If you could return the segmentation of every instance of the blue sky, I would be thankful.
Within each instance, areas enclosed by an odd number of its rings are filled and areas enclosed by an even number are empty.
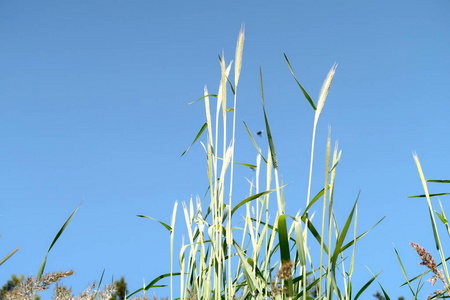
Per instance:
[[[203,85],[216,94],[220,75],[218,56],[223,50],[227,61],[233,58],[239,29],[244,21],[246,33],[243,63],[238,95],[236,160],[253,164],[256,155],[241,120],[255,132],[264,127],[259,84],[259,66],[263,73],[266,106],[284,182],[292,182],[285,190],[287,210],[292,213],[305,207],[313,113],[290,73],[282,53],[288,56],[299,80],[315,101],[327,72],[336,61],[339,65],[318,126],[312,189],[318,191],[323,181],[323,162],[328,125],[332,127],[332,139],[338,140],[343,153],[337,172],[335,202],[338,220],[343,220],[361,189],[358,226],[361,233],[386,215],[385,220],[357,246],[358,283],[363,284],[370,276],[364,265],[376,272],[383,270],[379,278],[391,296],[410,295],[407,289],[398,289],[403,277],[394,251],[397,247],[411,276],[425,269],[418,266],[419,258],[408,244],[412,239],[436,255],[425,201],[406,197],[423,192],[411,152],[416,150],[428,179],[448,179],[448,150],[450,57],[450,4],[446,1],[415,1],[332,2],[328,3],[235,1],[223,3],[208,1],[1,1],[0,6],[0,225],[2,257],[19,245],[20,250],[0,268],[0,282],[5,282],[13,274],[35,275],[54,236],[74,209],[83,201],[80,209],[48,257],[47,271],[75,269],[77,275],[65,282],[78,291],[99,278],[104,268],[106,278],[125,276],[131,292],[169,269],[169,240],[166,230],[155,222],[138,218],[137,214],[149,215],[169,222],[174,201],[187,201],[192,196],[204,194],[208,184],[203,149],[197,142],[184,157],[179,156],[190,144],[205,120],[203,104],[185,105],[203,95]],[[254,173],[246,168],[236,168],[235,199],[245,199],[248,192],[246,177],[251,179]],[[449,185],[430,185],[430,192],[449,192]],[[444,249],[450,249],[449,239],[442,230]],[[434,290],[426,282],[423,296]],[[169,295],[166,290],[156,290],[159,296]],[[268,144],[260,138],[260,146],[265,150]],[[180,213],[178,227],[185,226]],[[374,285],[367,297],[377,289]],[[444,208],[448,199],[442,197]]]

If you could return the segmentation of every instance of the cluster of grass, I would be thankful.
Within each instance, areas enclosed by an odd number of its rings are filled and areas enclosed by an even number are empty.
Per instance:
[[[235,162],[235,141],[238,86],[241,71],[244,42],[244,29],[239,33],[234,62],[234,78],[230,76],[233,62],[226,63],[224,55],[220,56],[221,78],[217,94],[210,94],[205,86],[204,96],[197,100],[204,102],[206,121],[194,140],[193,144],[206,133],[206,142],[201,142],[207,158],[208,195],[203,199],[192,199],[187,203],[182,203],[182,211],[187,232],[187,241],[183,240],[178,256],[178,267],[174,267],[175,255],[174,243],[178,206],[175,201],[170,225],[159,221],[170,233],[170,272],[156,278],[146,286],[128,295],[128,299],[141,292],[143,296],[134,299],[147,299],[145,293],[155,287],[159,287],[161,279],[170,279],[170,299],[208,300],[261,299],[285,300],[310,299],[359,299],[371,284],[377,281],[379,273],[371,275],[362,286],[355,288],[353,283],[356,245],[373,227],[361,234],[357,234],[358,208],[356,199],[343,224],[337,224],[334,211],[334,195],[335,179],[341,155],[337,142],[332,150],[330,133],[327,138],[323,189],[312,192],[312,175],[315,147],[315,134],[336,69],[336,64],[332,66],[324,81],[316,104],[299,82],[287,57],[286,62],[295,80],[312,109],[314,115],[313,122],[309,177],[305,206],[295,215],[286,214],[283,183],[279,174],[279,166],[264,103],[263,78],[260,70],[261,97],[267,137],[269,147],[265,156],[244,121],[244,124],[255,147],[256,164]],[[416,197],[426,197],[434,234],[441,261],[439,266],[425,249],[416,244],[411,243],[429,270],[411,279],[407,276],[399,255],[399,261],[414,299],[418,299],[423,277],[427,272],[433,272],[432,283],[441,280],[445,289],[430,295],[430,299],[443,298],[446,293],[450,295],[448,271],[436,224],[435,213],[446,227],[450,236],[450,228],[442,206],[439,214],[432,208],[430,197],[440,194],[430,194],[418,158],[414,155],[425,193]],[[75,214],[75,210],[55,237],[35,278],[29,277],[7,295],[5,299],[36,299],[38,293],[63,278],[72,275],[72,271],[43,274],[48,254]],[[237,163],[255,169],[255,182],[250,183],[248,197],[237,202],[233,197],[233,187],[234,167]],[[54,299],[109,299],[114,291],[114,286],[106,286],[104,290],[100,290],[101,284],[92,286],[86,291],[75,297],[68,288],[56,284]],[[378,283],[382,293],[375,297],[390,299],[383,287]],[[179,292],[174,291],[174,280],[179,280]],[[276,212],[269,209],[271,200],[276,203]],[[316,217],[312,210],[321,207],[320,216]],[[311,243],[318,243],[313,247],[319,251],[311,251]],[[231,91],[231,107],[227,100]],[[16,248],[0,264],[15,253]],[[414,281],[418,282],[417,288],[411,287]],[[138,215],[143,218],[154,219],[148,216]],[[438,269],[442,263],[443,271]]]
[[[248,198],[237,202],[233,198],[233,169],[235,165],[235,139],[238,86],[241,68],[245,32],[241,30],[237,43],[234,68],[234,82],[230,74],[232,63],[226,64],[224,56],[220,57],[221,79],[217,94],[210,94],[205,86],[204,96],[200,98],[205,104],[206,122],[197,135],[194,142],[206,131],[207,140],[202,145],[206,153],[209,184],[209,194],[206,199],[182,203],[188,238],[187,242],[183,241],[178,260],[180,268],[178,273],[173,272],[174,251],[173,246],[175,221],[178,203],[174,205],[171,225],[160,222],[169,230],[171,242],[171,272],[162,276],[170,277],[170,300],[174,299],[173,284],[174,276],[178,276],[180,281],[179,298],[192,300],[213,299],[218,300],[239,299],[331,299],[334,295],[339,299],[358,299],[379,274],[371,276],[363,286],[355,291],[352,281],[354,275],[356,242],[368,233],[357,234],[357,198],[342,227],[336,222],[333,205],[335,176],[341,155],[337,143],[332,151],[330,134],[327,140],[323,188],[315,192],[311,192],[314,155],[315,133],[336,69],[334,64],[325,79],[316,105],[298,81],[287,57],[286,61],[296,81],[313,110],[314,116],[308,189],[304,209],[295,215],[286,214],[283,184],[280,179],[278,162],[264,102],[263,79],[260,71],[261,99],[269,148],[265,157],[246,124],[249,136],[255,146],[257,156],[256,165],[240,163],[255,169],[256,180],[250,184]],[[311,211],[317,202],[322,202],[321,218],[317,224]],[[318,243],[320,251],[312,253],[308,245],[313,242]],[[269,211],[269,201],[276,201],[277,210],[274,214]],[[230,108],[227,100],[227,90],[231,91],[233,100]],[[211,111],[211,98],[215,99],[215,110]],[[237,226],[242,219],[243,225]],[[226,132],[231,126],[231,133]]]

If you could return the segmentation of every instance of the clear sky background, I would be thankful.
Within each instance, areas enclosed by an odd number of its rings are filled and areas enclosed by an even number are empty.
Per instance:
[[[65,282],[78,291],[99,278],[104,268],[106,278],[125,276],[131,292],[169,270],[169,237],[166,230],[156,222],[135,217],[141,213],[169,222],[174,202],[204,194],[207,188],[206,163],[203,149],[197,142],[184,157],[179,156],[190,144],[205,120],[203,103],[186,104],[203,96],[203,85],[216,94],[220,76],[218,56],[224,50],[227,62],[233,58],[239,29],[244,21],[246,32],[243,63],[238,95],[236,160],[254,164],[256,153],[241,121],[245,120],[253,133],[264,128],[259,81],[259,66],[263,73],[266,106],[283,179],[291,183],[285,190],[287,210],[292,214],[305,207],[311,137],[314,114],[291,75],[283,55],[288,56],[299,80],[316,102],[324,78],[335,61],[339,64],[318,128],[312,192],[318,191],[323,184],[323,164],[328,125],[332,127],[332,140],[338,140],[343,153],[337,172],[335,202],[338,220],[343,221],[361,189],[358,226],[360,234],[386,215],[385,220],[357,245],[356,289],[371,277],[365,266],[376,272],[383,270],[379,278],[391,297],[411,295],[407,289],[398,287],[404,280],[393,248],[398,248],[410,277],[426,270],[408,242],[414,241],[425,247],[437,258],[425,200],[406,198],[423,192],[412,155],[416,150],[428,179],[449,179],[449,159],[450,5],[449,1],[368,1],[320,2],[233,1],[222,3],[211,1],[0,1],[0,256],[19,246],[20,250],[0,268],[0,284],[4,283],[13,274],[35,275],[53,238],[68,217],[83,200],[80,209],[49,255],[46,271],[75,269],[76,275]],[[234,201],[245,199],[249,190],[246,178],[253,179],[254,173],[246,167],[236,167]],[[430,185],[430,192],[449,192],[450,185]],[[450,238],[442,231],[444,249],[450,254]],[[435,289],[425,283],[423,298]],[[378,288],[375,284],[363,299],[369,299]],[[257,139],[261,147],[267,149],[266,139]],[[442,197],[444,208],[450,209],[447,197]],[[180,210],[178,228],[185,227]],[[160,296],[168,295],[168,290],[154,290]]]

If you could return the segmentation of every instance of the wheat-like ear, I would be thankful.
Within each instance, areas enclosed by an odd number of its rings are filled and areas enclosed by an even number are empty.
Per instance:
[[[244,35],[245,27],[243,23],[240,31],[236,48],[235,61],[235,90],[237,87],[239,79],[242,63],[242,58],[244,42]]]
[[[320,92],[315,115],[315,122],[316,124],[318,120],[324,105],[330,87],[334,76],[337,65],[338,64],[334,63],[327,76],[323,84]]]

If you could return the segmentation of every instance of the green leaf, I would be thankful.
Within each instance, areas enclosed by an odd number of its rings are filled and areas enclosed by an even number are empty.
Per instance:
[[[415,297],[417,300],[417,296],[412,288],[409,280],[405,270],[403,264],[399,255],[395,247],[394,250],[396,254],[398,260],[403,274],[406,280],[411,292]]]
[[[244,275],[245,278],[249,288],[253,295],[257,290],[257,283],[256,278],[253,272],[252,268],[245,258],[243,251],[241,249],[237,243],[233,240],[233,243],[238,254],[243,267]]]
[[[272,137],[265,109],[264,98],[263,89],[262,72],[260,67],[260,77],[261,93],[263,109],[267,134],[269,146],[271,153],[274,169],[278,169],[278,165],[275,148]]]
[[[271,190],[265,191],[251,196],[243,200],[234,207],[231,212],[231,215],[233,215],[237,209],[246,203],[256,199],[264,195],[271,193],[275,191],[275,189],[273,189]]]
[[[384,295],[385,299],[386,300],[390,300],[390,298],[379,281],[377,279],[377,282],[381,289]],[[374,275],[370,269],[366,266],[366,267],[373,276],[374,276]],[[378,272],[377,276],[379,274]]]
[[[290,261],[289,240],[288,232],[287,231],[286,218],[287,214],[282,214],[284,215],[279,216],[278,223],[278,231],[280,247],[280,253],[282,262],[285,263]]]
[[[286,220],[287,214],[282,214],[284,215],[279,216],[278,223],[278,231],[280,250],[281,261],[282,263],[280,267],[282,269],[283,265],[291,262],[290,256],[289,241],[289,237],[287,229]],[[294,294],[293,289],[292,277],[288,278],[290,279],[285,280],[285,284],[287,284],[288,288],[289,295],[293,295]]]
[[[217,95],[213,94],[209,94],[207,95],[203,95],[205,96],[201,97],[198,99],[187,104],[186,103],[186,107],[188,105],[190,105],[198,101],[207,97],[216,97],[217,99]]]
[[[299,82],[296,77],[288,59],[285,53],[284,52],[284,56],[291,72],[294,78],[298,85],[301,89],[304,95],[314,110],[316,110],[316,107],[313,101],[306,91]]]
[[[359,193],[351,211],[343,228],[337,239],[333,255],[331,259],[332,265],[332,269],[334,270],[339,253],[343,252],[342,248],[341,248],[351,223],[359,197]]]
[[[359,290],[354,299],[355,300],[357,300],[362,293],[369,287],[376,278],[381,272],[381,271],[379,272],[374,276]]]
[[[129,299],[132,296],[136,294],[141,291],[145,290],[146,291],[150,289],[151,288],[159,287],[163,287],[166,285],[156,285],[157,282],[164,278],[172,276],[178,276],[182,273],[177,272],[179,273],[168,273],[161,275],[157,277],[144,288],[141,288],[130,294],[125,298]]]
[[[446,218],[439,213],[440,212],[435,211],[435,212],[438,216],[441,221],[444,225],[447,224],[448,224],[448,222]]]
[[[309,219],[307,223],[308,229],[318,242],[320,246],[321,243],[321,239],[322,239],[316,228],[314,226],[310,220]],[[324,244],[323,243],[323,248],[326,254],[328,255],[329,253],[329,251],[326,245]],[[307,218],[305,217],[307,216],[304,216],[301,218],[304,223],[306,223]]]
[[[358,241],[373,229],[386,218],[386,216],[382,218],[379,221],[369,229],[360,235],[356,238],[356,241],[354,240],[351,241],[341,248],[342,251],[344,251],[348,248],[352,246],[354,243]]]
[[[267,283],[266,280],[263,275],[261,271],[259,270],[258,266],[257,266],[252,258],[247,258],[247,261],[251,267],[255,269],[255,272],[257,276],[261,279],[262,283],[264,283],[267,287]]]
[[[432,197],[434,197],[446,195],[450,195],[450,193],[437,193],[435,194],[429,194],[430,199]],[[407,198],[413,198],[426,197],[426,195],[424,194],[420,195],[410,196]]]
[[[302,213],[302,218],[306,216],[310,208],[316,201],[320,199],[320,197],[322,197],[324,193],[324,189],[322,189],[310,202],[306,208],[303,214]]]
[[[192,146],[201,135],[203,132],[207,127],[207,123],[205,123],[202,127],[192,143],[181,155],[180,157],[184,155]]]
[[[163,222],[148,216],[141,215],[137,215],[137,217],[145,218],[156,221],[160,223],[162,225],[168,230],[170,231],[168,232],[172,232],[172,227]]]
[[[102,281],[104,276],[105,270],[105,268],[102,273],[101,277],[98,284],[98,287],[101,287]],[[100,293],[100,288],[98,289],[97,290],[95,298],[96,297],[97,298],[98,296],[99,291]]]
[[[39,269],[36,277],[36,281],[39,281],[42,275],[46,265],[47,257],[50,251],[56,242],[64,231],[79,208],[81,204],[81,202],[71,215],[66,221],[62,227],[56,235],[49,248],[41,265]]]
[[[450,180],[427,180],[427,182],[438,183],[450,183]]]
[[[3,259],[0,261],[0,265],[1,265],[13,255],[19,250],[19,247],[18,247],[11,252]]]
[[[261,156],[265,163],[267,164],[267,160],[265,158],[262,154],[259,147],[258,146],[251,133],[248,127],[245,122],[244,120],[243,122],[251,139],[256,149]]]
[[[306,253],[304,245],[303,232],[301,224],[301,220],[297,220],[293,221],[295,222],[295,233],[297,250],[301,266],[306,266]]]

